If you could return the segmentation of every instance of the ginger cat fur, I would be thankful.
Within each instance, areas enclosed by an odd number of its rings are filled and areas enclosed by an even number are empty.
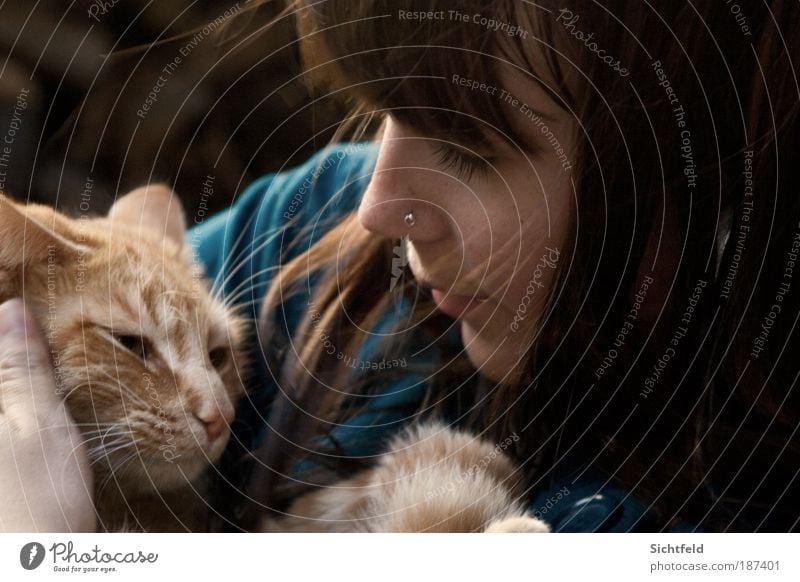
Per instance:
[[[392,440],[386,453],[379,457],[376,465],[328,488],[323,488],[304,495],[295,500],[281,519],[268,518],[262,521],[262,530],[274,532],[476,532],[499,533],[544,533],[550,531],[547,524],[529,515],[518,498],[518,467],[496,447],[465,432],[451,429],[440,423],[428,423],[411,427]]]
[[[85,441],[95,477],[94,495],[99,530],[187,531],[205,529],[208,509],[204,496],[207,470],[221,456],[229,437],[235,402],[243,391],[241,377],[244,320],[210,292],[184,240],[185,222],[177,196],[164,186],[148,186],[118,199],[106,217],[69,218],[46,206],[18,204],[0,193],[0,300],[18,296],[30,307],[50,346],[58,393],[62,395]]]

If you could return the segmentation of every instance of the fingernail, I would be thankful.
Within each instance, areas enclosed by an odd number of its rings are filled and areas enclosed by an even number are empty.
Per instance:
[[[24,316],[24,309],[22,300],[18,298],[14,298],[0,304],[0,335],[7,335],[11,334],[15,335],[24,336],[26,332],[25,330],[26,326]]]

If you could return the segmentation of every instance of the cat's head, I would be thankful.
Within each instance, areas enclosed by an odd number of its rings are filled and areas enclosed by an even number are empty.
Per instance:
[[[130,492],[156,489],[166,491],[186,484],[219,458],[228,440],[235,402],[242,391],[241,360],[244,321],[211,292],[185,240],[185,220],[177,197],[166,187],[153,186],[135,191],[117,201],[107,216],[68,218],[46,206],[18,204],[0,195],[0,297],[20,296],[31,307],[50,345],[57,386],[86,440],[99,486],[108,478],[110,488]]]

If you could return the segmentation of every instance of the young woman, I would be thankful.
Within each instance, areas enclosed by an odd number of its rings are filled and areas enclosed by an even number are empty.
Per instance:
[[[262,508],[281,511],[295,496],[369,466],[392,433],[415,419],[442,418],[491,442],[513,442],[506,450],[523,468],[531,510],[559,531],[792,530],[798,526],[797,366],[791,357],[797,345],[798,294],[794,271],[800,231],[796,153],[798,84],[792,60],[800,45],[792,24],[798,16],[795,3],[778,0],[744,8],[710,0],[690,3],[571,2],[568,8],[549,1],[448,2],[331,0],[319,3],[294,2],[286,13],[296,20],[308,77],[353,102],[356,142],[333,146],[295,169],[266,177],[251,186],[230,210],[196,227],[194,239],[208,269],[260,322],[253,336],[259,383],[238,412],[233,442],[222,467],[218,508],[231,528],[249,528]]]

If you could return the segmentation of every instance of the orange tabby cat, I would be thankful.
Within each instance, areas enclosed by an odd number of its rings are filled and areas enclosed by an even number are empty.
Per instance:
[[[19,295],[32,310],[49,343],[59,393],[63,395],[87,445],[95,476],[95,502],[100,530],[186,531],[205,528],[204,473],[219,457],[228,442],[235,401],[241,392],[240,367],[243,320],[211,293],[193,265],[190,248],[184,243],[185,223],[177,197],[166,187],[153,186],[135,191],[117,201],[106,217],[71,219],[45,206],[19,204],[0,194],[0,301]]]
[[[527,514],[519,498],[518,484],[519,470],[502,451],[500,446],[493,446],[465,432],[450,429],[439,423],[430,423],[412,427],[395,438],[373,468],[361,472],[349,479],[302,496],[293,502],[282,519],[264,519],[262,526],[263,531],[282,532],[477,532],[500,533],[542,533],[550,531],[547,524]]]

